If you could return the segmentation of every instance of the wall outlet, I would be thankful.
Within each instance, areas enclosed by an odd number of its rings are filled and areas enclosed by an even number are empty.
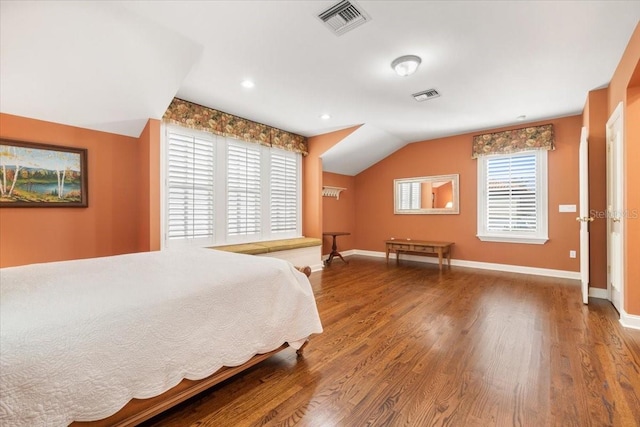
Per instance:
[[[561,205],[563,204],[559,205],[559,212],[576,212],[576,206],[575,204],[569,205]]]
[[[570,258],[576,258],[576,251],[574,250],[570,250],[569,253]]]

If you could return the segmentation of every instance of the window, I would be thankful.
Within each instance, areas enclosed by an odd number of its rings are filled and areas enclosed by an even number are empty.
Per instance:
[[[513,154],[482,156],[478,158],[478,237],[484,241],[542,244],[548,240],[547,213],[547,150],[538,150]]]
[[[300,180],[301,172],[301,155],[283,150],[216,136],[203,132],[172,126],[165,126],[163,142],[164,161],[162,171],[165,184],[162,195],[164,207],[162,222],[165,247],[185,244],[202,246],[299,237],[301,230],[300,210],[301,202]]]

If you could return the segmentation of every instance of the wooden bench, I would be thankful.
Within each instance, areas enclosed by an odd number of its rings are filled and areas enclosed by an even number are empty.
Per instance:
[[[322,240],[317,238],[302,237],[300,238],[285,239],[270,241],[266,241],[209,247],[213,249],[230,252],[254,255],[271,256],[276,256],[279,251],[290,255],[293,251],[306,248],[317,247],[322,246]],[[312,269],[304,264],[310,263],[313,264],[313,256],[310,262],[307,258],[294,257],[297,259],[290,258],[285,256],[281,258],[287,259],[295,264],[300,263],[306,267],[295,267],[308,276]]]
[[[300,237],[302,238],[284,239],[271,241],[267,241],[230,245],[216,246],[210,247],[214,249],[231,252],[249,254],[255,255],[302,248],[322,245],[322,240],[317,238]]]
[[[443,257],[446,257],[449,268],[451,264],[451,247],[455,242],[423,241],[424,240],[399,239],[392,239],[386,241],[386,259],[388,264],[389,254],[391,252],[396,252],[396,263],[399,263],[400,253],[407,253],[417,255],[437,254],[439,259],[439,267],[442,271],[442,263]]]

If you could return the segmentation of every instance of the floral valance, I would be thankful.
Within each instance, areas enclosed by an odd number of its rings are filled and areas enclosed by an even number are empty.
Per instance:
[[[300,153],[305,156],[308,154],[307,138],[288,132],[246,119],[213,109],[176,98],[174,98],[163,117],[163,121],[194,129],[213,133],[217,135],[232,137],[246,141],[279,148],[286,150]]]
[[[473,137],[472,158],[476,158],[481,155],[498,154],[507,154],[521,151],[538,150],[552,150],[555,148],[554,143],[554,133],[552,124],[545,124],[547,125],[536,126],[500,132],[478,135]]]

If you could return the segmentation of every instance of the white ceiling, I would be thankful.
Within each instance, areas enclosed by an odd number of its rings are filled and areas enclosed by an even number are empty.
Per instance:
[[[0,112],[138,137],[148,118],[160,118],[174,96],[310,137],[354,125],[363,125],[322,157],[326,171],[354,175],[410,142],[513,124],[521,114],[531,121],[581,113],[588,91],[607,85],[640,18],[640,1],[369,1],[361,0],[356,3],[372,17],[371,21],[339,37],[329,32],[316,15],[338,1],[1,1],[0,12]],[[392,73],[390,61],[404,54],[417,54],[423,61],[416,74],[403,78]],[[410,95],[433,87],[443,96],[419,104]],[[244,78],[251,78],[257,86],[248,90],[239,85]],[[332,116],[330,120],[319,119],[324,112]]]

